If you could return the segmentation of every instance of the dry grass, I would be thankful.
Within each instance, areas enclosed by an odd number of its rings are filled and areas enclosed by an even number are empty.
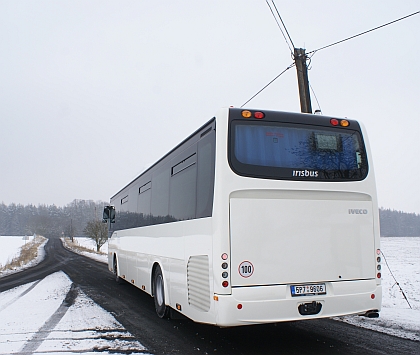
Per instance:
[[[19,255],[14,258],[9,262],[9,260],[4,266],[0,265],[0,272],[11,270],[22,267],[34,260],[35,260],[38,255],[38,247],[47,239],[41,236],[37,236],[36,238],[22,246]]]
[[[100,252],[96,252],[96,250],[92,249],[79,245],[75,237],[73,243],[70,238],[64,238],[65,247],[66,245],[69,249],[81,252],[86,252],[100,255],[106,253]]]

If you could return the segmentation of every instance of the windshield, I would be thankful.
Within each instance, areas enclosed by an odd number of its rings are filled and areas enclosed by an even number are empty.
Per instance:
[[[241,175],[266,178],[308,180],[361,180],[367,176],[367,163],[365,149],[359,132],[355,130],[275,122],[262,122],[235,120],[231,122],[230,157],[231,166],[235,172]]]

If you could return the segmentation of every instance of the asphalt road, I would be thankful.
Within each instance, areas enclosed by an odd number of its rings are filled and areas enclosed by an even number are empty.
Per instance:
[[[187,319],[162,320],[155,314],[153,298],[128,283],[117,284],[105,265],[67,250],[63,247],[59,238],[49,240],[46,246],[46,256],[44,261],[35,267],[0,279],[0,292],[43,278],[52,273],[60,270],[66,273],[81,290],[103,308],[108,311],[153,354],[216,354],[220,355],[281,354],[420,354],[420,343],[391,336],[356,327],[343,323],[327,319],[230,328],[222,328],[194,323]]]

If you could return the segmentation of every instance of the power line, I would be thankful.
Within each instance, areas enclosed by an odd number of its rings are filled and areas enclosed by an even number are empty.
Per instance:
[[[314,90],[311,84],[309,82],[309,86],[314,96],[318,106],[319,110],[321,110],[322,113],[322,109],[316,95]]]
[[[269,0],[266,0],[266,2],[276,22],[284,38],[286,43],[288,46],[291,53],[293,53],[292,49],[287,39],[285,34],[284,34],[283,30],[280,25],[277,18],[274,13],[268,1]]]
[[[280,15],[280,14],[274,2],[274,0],[272,0],[272,2],[276,10],[277,14],[280,19],[285,30],[291,43],[293,48],[295,48],[294,44],[288,31],[287,28],[284,23],[281,16]]]
[[[296,65],[293,63],[290,65],[273,79],[266,85],[255,94],[248,100],[243,104],[240,106],[241,108],[244,106],[259,94],[271,84],[283,74],[288,70],[294,66]]]
[[[420,11],[418,11],[411,14],[395,20],[382,25],[363,32],[358,34],[339,41],[335,42],[331,44],[309,52],[306,54],[311,54],[311,53],[315,54],[315,52],[331,47],[335,45],[349,40],[368,33],[376,30],[402,20],[420,13]]]

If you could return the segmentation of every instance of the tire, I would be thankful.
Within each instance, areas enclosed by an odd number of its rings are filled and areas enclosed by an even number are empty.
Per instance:
[[[114,257],[113,269],[114,271],[115,281],[119,284],[123,283],[122,282],[122,280],[118,275],[118,268],[117,264],[118,265],[116,257]]]
[[[164,280],[162,272],[160,266],[157,266],[153,275],[153,292],[155,308],[157,315],[161,318],[169,318],[169,307],[166,306],[165,301]]]

